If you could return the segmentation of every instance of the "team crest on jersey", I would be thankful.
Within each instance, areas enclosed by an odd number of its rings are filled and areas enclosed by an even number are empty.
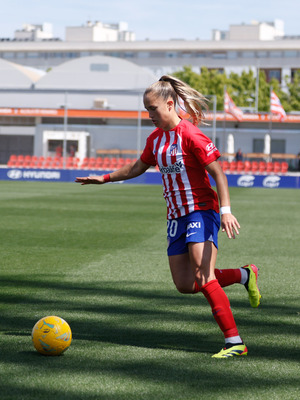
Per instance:
[[[170,148],[170,152],[171,156],[175,156],[177,153],[178,147],[176,143],[175,143],[173,144],[172,144]]]

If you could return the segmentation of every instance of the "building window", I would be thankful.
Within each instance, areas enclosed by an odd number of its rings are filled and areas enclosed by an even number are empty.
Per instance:
[[[108,72],[109,70],[109,64],[99,64],[94,63],[90,64],[90,71],[97,72]]]
[[[253,51],[243,51],[241,54],[242,58],[254,58],[255,56],[255,52]]]
[[[27,58],[31,59],[35,58],[39,58],[39,53],[37,52],[28,52],[27,54]]]
[[[282,52],[280,51],[270,51],[269,56],[272,58],[277,58],[282,57]]]
[[[284,57],[288,58],[291,57],[297,57],[297,51],[295,50],[288,50],[290,51],[286,50],[288,51],[284,51]]]
[[[15,57],[15,53],[13,52],[3,52],[3,58],[8,59],[13,59]]]
[[[198,58],[205,58],[206,56],[206,54],[204,53],[195,53],[195,57]]]
[[[131,52],[125,52],[124,55],[125,58],[134,58],[135,57],[135,53]]]
[[[212,54],[212,58],[215,59],[226,59],[227,57],[227,53],[225,52],[213,52]]]
[[[238,52],[236,51],[228,51],[227,54],[228,59],[234,59],[238,58]]]
[[[176,58],[178,54],[176,53],[178,52],[167,52],[166,54],[166,58]]]
[[[271,153],[275,153],[284,154],[286,153],[286,140],[282,139],[272,139],[271,142]]]
[[[268,52],[266,51],[257,51],[256,54],[257,58],[267,58],[268,56]]]
[[[274,153],[285,154],[286,150],[286,140],[280,139],[272,139],[271,142],[271,153]],[[254,139],[253,142],[253,152],[256,153],[263,153],[264,151],[264,139]]]
[[[143,51],[145,52],[141,51],[137,53],[137,57],[141,59],[149,58],[150,57],[150,53],[145,51]]]
[[[296,75],[298,74],[300,77],[300,69],[291,69],[291,81],[293,82],[295,78]]]
[[[182,58],[191,58],[191,53],[189,52],[182,52],[181,55]]]
[[[281,84],[281,69],[263,69],[262,67],[261,72],[262,70],[265,74],[267,82],[271,82],[270,81],[272,78],[277,79]]]
[[[264,139],[253,139],[253,153],[263,153],[264,149]]]

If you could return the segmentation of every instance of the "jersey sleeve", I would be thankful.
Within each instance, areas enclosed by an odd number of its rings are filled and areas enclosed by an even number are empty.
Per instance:
[[[197,158],[200,164],[204,167],[208,166],[212,162],[217,160],[221,156],[220,153],[212,141],[200,131],[198,132],[194,132],[190,138],[191,143],[190,143],[192,150],[194,154]]]
[[[145,163],[146,164],[154,166],[156,165],[156,162],[153,150],[153,141],[151,140],[151,136],[147,138],[147,139],[145,147],[141,155],[141,161]]]

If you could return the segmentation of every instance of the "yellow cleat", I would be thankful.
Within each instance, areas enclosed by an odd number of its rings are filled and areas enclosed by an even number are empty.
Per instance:
[[[236,345],[230,345],[230,347],[228,348],[224,348],[218,353],[213,355],[212,358],[226,358],[240,356],[247,356],[248,352],[247,346],[243,344],[240,344]]]
[[[259,270],[254,264],[252,264],[242,267],[247,270],[248,274],[248,280],[246,284],[244,285],[246,289],[248,292],[250,304],[253,308],[257,308],[258,307],[260,303],[261,295],[259,289],[257,285],[258,275],[258,270]]]

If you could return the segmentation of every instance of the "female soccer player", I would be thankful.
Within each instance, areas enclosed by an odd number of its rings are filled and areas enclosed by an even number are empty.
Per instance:
[[[253,264],[237,269],[215,270],[218,245],[218,233],[220,226],[230,239],[239,234],[240,224],[231,212],[230,201],[227,179],[217,160],[221,156],[214,144],[197,128],[204,116],[203,111],[206,107],[206,99],[198,92],[183,82],[171,76],[164,76],[144,92],[144,104],[149,116],[156,128],[149,136],[141,158],[109,174],[91,177],[78,177],[75,181],[84,184],[101,184],[130,179],[142,174],[151,166],[158,166],[162,176],[165,198],[167,205],[167,219],[168,255],[171,274],[177,290],[182,293],[193,293],[202,292],[211,306],[213,315],[225,337],[225,347],[212,357],[219,358],[247,355],[248,351],[238,332],[228,299],[222,287],[237,283],[243,283],[248,291],[251,306],[258,307],[261,298],[257,285],[257,267]],[[177,112],[177,105],[179,100],[183,102],[187,112],[192,117],[193,123],[180,118]],[[216,184],[217,194],[211,187],[207,173],[212,176]]]

